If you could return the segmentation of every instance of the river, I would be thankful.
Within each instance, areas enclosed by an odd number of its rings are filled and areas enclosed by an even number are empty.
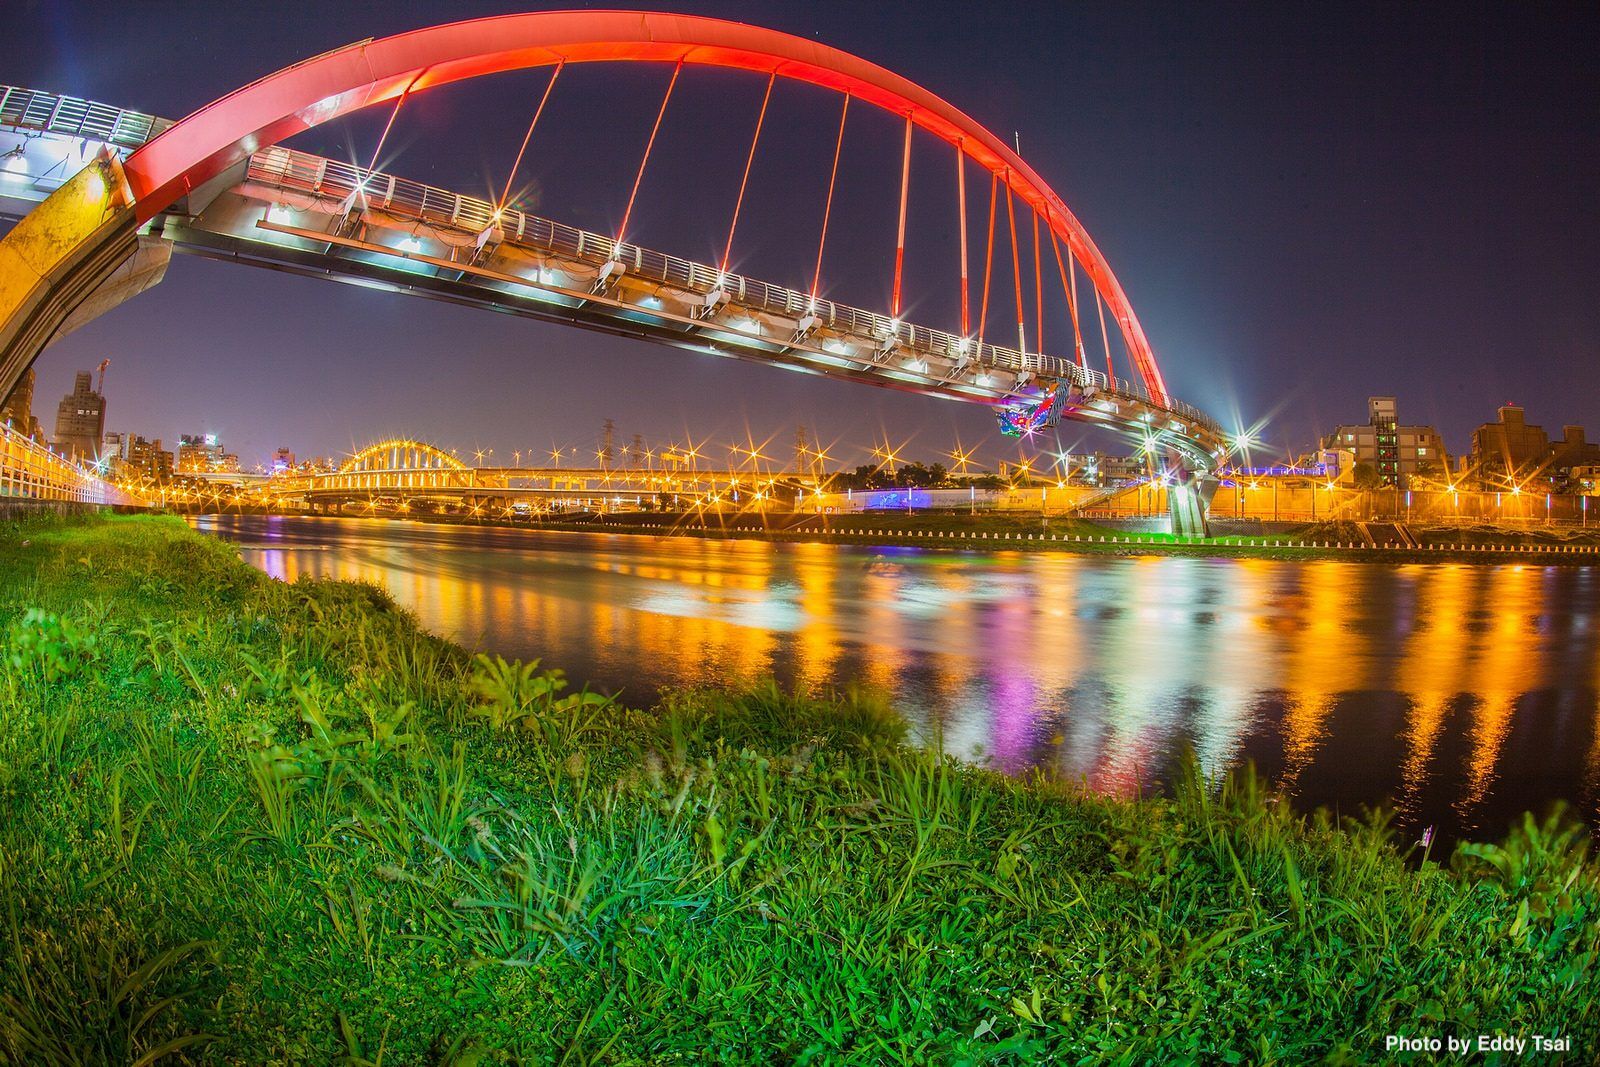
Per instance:
[[[1600,568],[1083,556],[1042,552],[954,551],[464,527],[380,519],[203,516],[194,525],[236,543],[246,561],[276,578],[329,577],[377,582],[431,630],[471,648],[560,666],[573,678],[647,707],[659,688],[773,677],[810,690],[861,683],[885,691],[925,738],[937,731],[948,751],[1013,772],[1043,766],[1100,791],[1126,794],[1159,790],[1188,749],[1213,773],[1249,760],[1302,804],[1351,813],[1380,802],[1394,807],[1403,832],[1498,837],[1519,812],[1565,799],[1592,825],[1600,825]]]

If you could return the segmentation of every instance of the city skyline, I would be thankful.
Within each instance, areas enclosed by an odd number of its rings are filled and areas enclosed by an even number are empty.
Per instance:
[[[1143,451],[1111,437],[1068,426],[1074,444],[1068,445],[1054,432],[1001,443],[998,450],[969,445],[958,436],[950,447],[916,451],[913,439],[897,442],[888,437],[819,439],[814,428],[802,423],[776,428],[749,428],[742,438],[723,439],[689,429],[672,437],[652,438],[604,418],[590,439],[551,440],[548,447],[530,441],[518,446],[457,445],[442,439],[427,442],[480,465],[495,465],[496,448],[500,446],[500,466],[646,466],[659,454],[691,449],[715,466],[715,457],[727,454],[730,469],[758,461],[765,470],[780,471],[793,467],[796,433],[810,455],[835,472],[896,461],[991,471],[1037,457],[1059,465],[1065,456],[1140,456]],[[1277,461],[1292,462],[1316,453],[1342,449],[1357,453],[1356,462],[1366,462],[1365,451],[1371,448],[1370,432],[1380,419],[1371,406],[1387,401],[1392,422],[1397,397],[1368,397],[1369,423],[1345,421],[1305,442],[1292,442],[1280,453],[1271,440],[1252,440],[1250,449]],[[1430,424],[1400,425],[1405,446],[1409,460],[1401,471],[1409,472],[1416,457],[1411,451],[1417,444],[1432,447],[1433,465],[1441,471],[1464,472],[1469,461],[1481,451],[1479,437],[1512,410],[1519,421],[1526,417],[1523,405],[1505,401],[1493,408],[1494,419],[1481,420],[1469,431],[1466,446],[1453,446]],[[256,455],[229,454],[239,471],[270,472],[286,452],[309,464],[338,463],[379,441],[397,438],[421,440],[416,434],[379,434],[341,450],[310,452],[285,441]],[[188,419],[178,432],[152,432],[149,427],[105,423],[105,440],[139,437],[158,447],[171,440],[175,455],[179,443],[231,448],[232,444],[213,429],[194,430],[194,425],[212,425],[208,419]],[[59,450],[62,446],[59,415],[55,432],[33,412],[39,435]],[[74,372],[73,391],[63,396],[58,408],[64,410],[91,376],[87,371]],[[1577,432],[1580,446],[1587,426],[1582,423],[1566,423],[1559,426],[1564,433]],[[1369,434],[1357,447],[1352,430]],[[602,458],[610,439],[611,461]],[[30,398],[22,394],[12,400],[17,405]],[[94,392],[95,397],[108,405],[110,400]],[[1016,454],[1002,454],[1007,444]]]
[[[1266,441],[1303,450],[1377,393],[1400,395],[1412,417],[1438,426],[1454,452],[1486,411],[1516,401],[1549,425],[1592,422],[1600,387],[1569,377],[1600,336],[1593,300],[1600,258],[1580,237],[1597,208],[1580,194],[1597,170],[1593,139],[1558,135],[1593,127],[1595,104],[1562,89],[1585,60],[1580,29],[1555,41],[1501,12],[1467,11],[1443,29],[1407,12],[1378,8],[1372,18],[1300,8],[1200,19],[1182,8],[1148,6],[1149,37],[1122,59],[1092,46],[1120,28],[1111,13],[1034,8],[995,14],[955,10],[893,33],[867,33],[869,57],[922,80],[998,130],[1016,130],[1026,154],[1080,214],[1126,284],[1177,392],[1241,427],[1267,417]],[[161,287],[45,351],[36,396],[61,396],[75,373],[115,349],[119,358],[109,425],[139,433],[139,423],[218,433],[244,456],[267,455],[283,443],[309,454],[347,451],[399,431],[467,450],[587,440],[608,416],[657,441],[694,433],[733,440],[755,427],[806,425],[824,441],[888,437],[935,454],[960,441],[993,462],[1016,454],[983,409],[944,404],[379,293],[180,258]],[[108,4],[25,5],[21,40],[71,40],[58,49],[1,54],[12,79],[176,116],[240,80],[356,38],[434,22],[441,12],[339,12],[301,21],[292,6],[264,27],[247,12],[190,12],[182,30],[210,44],[179,87],[160,78],[152,24]],[[447,88],[425,106],[452,120],[508,97],[474,128],[475,147],[430,149],[413,127],[391,165],[399,173],[468,189],[497,184],[539,78],[502,80],[483,95]],[[687,5],[846,44],[855,8]],[[383,116],[363,116],[305,147],[359,157],[372,149]],[[662,205],[689,195],[664,166],[645,183],[641,226],[661,226]],[[1041,38],[1083,40],[1082,64],[1045,75]],[[1161,90],[1136,101],[1118,97],[1151,61],[1162,63]],[[975,83],[946,70],[972,40],[990,76]],[[1079,430],[1063,430],[1067,447],[1109,447]],[[452,5],[451,18],[503,10],[487,4]],[[636,154],[637,116],[630,116],[620,155]],[[116,52],[122,63],[87,65],[79,56]],[[1235,51],[1260,58],[1251,72],[1232,68]],[[1289,168],[1277,139],[1302,150]],[[630,89],[660,89],[642,74]],[[1540,64],[1511,62],[1536,49]]]

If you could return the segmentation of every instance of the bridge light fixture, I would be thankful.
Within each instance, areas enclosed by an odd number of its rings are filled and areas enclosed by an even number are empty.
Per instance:
[[[28,163],[26,157],[26,142],[19,144],[4,154],[0,154],[0,174],[24,177],[28,175]]]
[[[98,203],[104,200],[108,191],[106,181],[99,168],[96,167],[90,170],[85,179],[84,196],[85,202],[91,204]]]

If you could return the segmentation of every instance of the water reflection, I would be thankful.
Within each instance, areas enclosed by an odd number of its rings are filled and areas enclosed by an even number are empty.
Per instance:
[[[1102,791],[1129,793],[1159,788],[1181,753],[1191,749],[1211,774],[1250,758],[1308,804],[1332,804],[1345,811],[1388,799],[1408,825],[1499,832],[1511,815],[1558,797],[1578,802],[1591,822],[1600,811],[1600,663],[1595,626],[1597,575],[1591,568],[1489,567],[1086,557],[1019,552],[965,553],[475,529],[378,520],[206,518],[196,524],[238,542],[246,559],[280,580],[328,576],[380,583],[432,629],[469,645],[562,666],[573,676],[648,702],[657,688],[773,676],[811,690],[859,681],[891,692],[923,732],[1009,771],[1044,765]]]

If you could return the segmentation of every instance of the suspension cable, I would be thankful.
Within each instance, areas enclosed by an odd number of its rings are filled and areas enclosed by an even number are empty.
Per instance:
[[[1075,269],[1069,282],[1069,270],[1063,259],[1060,246],[1053,224],[1053,216],[1047,216],[1047,222],[1050,232],[1053,250],[1068,306],[1069,314],[1073,329],[1075,349],[1080,368],[1086,368],[1086,359],[1079,321],[1075,295]]]
[[[1010,172],[1007,168],[1007,204],[1010,240],[1013,257],[1013,269],[1018,331],[1019,353],[1025,356],[1027,352],[1025,333],[1025,316],[1020,269],[1020,256],[1015,218],[1013,193],[1009,182]]]
[[[980,352],[985,331],[990,289],[997,199],[998,175],[991,172],[991,194],[989,207],[983,287],[980,309],[980,319],[978,332]]]
[[[721,273],[726,273],[731,255],[731,248],[755,154],[776,77],[776,70],[770,76],[762,102],[743,173],[726,244],[720,266]]]
[[[1108,380],[1108,384],[1114,384],[1115,379],[1108,334],[1106,327],[1103,304],[1099,289],[1095,285],[1096,301],[1106,358]]]
[[[556,81],[563,69],[566,61],[562,58],[554,68],[513,163],[497,206],[497,212],[503,211],[509,199],[510,191],[516,174],[535,128],[550,97]]]
[[[911,158],[912,130],[913,126],[910,112],[906,115],[898,220],[898,232],[891,306],[891,318],[897,321],[900,316],[909,183],[909,169]]]
[[[404,103],[415,84],[419,73],[398,97],[376,145],[369,165],[362,177],[359,186],[359,193],[363,212],[368,206],[367,190],[371,175],[375,170],[387,138]]]
[[[956,145],[957,179],[959,214],[960,278],[960,317],[962,342],[963,346],[970,332],[968,265],[967,201],[964,177],[964,139],[960,139]]]
[[[615,260],[618,255],[618,248],[622,244],[637,194],[669,101],[683,66],[681,58],[675,66],[646,146],[626,208],[623,218],[613,245],[612,256]]]
[[[1035,344],[1038,351],[1043,353],[1045,344],[1043,334],[1044,319],[1041,259],[1041,249],[1038,213],[1036,209],[1032,213],[1032,236],[1034,259],[1035,288],[1036,330]]]
[[[820,283],[820,271],[828,228],[844,133],[849,104],[851,99],[850,94],[846,93],[844,99],[829,183],[822,227],[810,296],[813,311],[814,310]]]
[[[1074,308],[1077,304],[1076,289],[1076,276],[1075,257],[1071,255],[1069,246],[1067,261],[1071,290],[1071,298]],[[1086,346],[1082,346],[1081,333],[1079,339],[1081,350],[1080,360],[1086,367]]]

